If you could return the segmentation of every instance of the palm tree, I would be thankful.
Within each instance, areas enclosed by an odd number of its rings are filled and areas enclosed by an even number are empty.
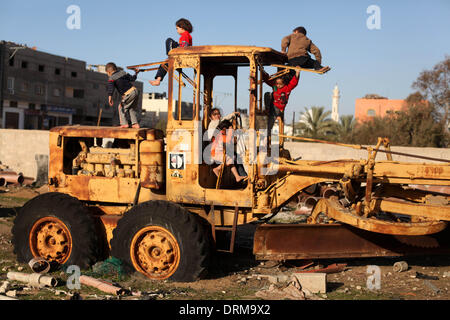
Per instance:
[[[353,115],[345,115],[340,117],[340,119],[339,123],[335,123],[335,126],[333,131],[336,136],[337,141],[345,143],[351,143],[352,135],[356,124],[356,120],[353,117]]]
[[[332,111],[325,111],[323,107],[318,107],[314,106],[310,108],[312,109],[305,108],[305,111],[301,115],[301,119],[298,127],[300,130],[303,136],[315,139],[319,139],[323,138],[332,131],[333,125],[333,121],[329,117]]]

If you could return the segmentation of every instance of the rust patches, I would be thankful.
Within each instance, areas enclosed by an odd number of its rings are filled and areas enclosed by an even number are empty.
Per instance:
[[[428,176],[437,177],[441,175],[444,171],[442,167],[429,166],[425,166],[423,169],[425,175]]]
[[[303,224],[262,224],[257,227],[254,236],[253,252],[258,260],[277,260],[335,258],[368,257],[379,257],[384,256],[391,257],[418,254],[448,254],[450,250],[448,243],[449,232],[447,229],[437,234],[429,236],[414,236],[418,243],[431,237],[436,240],[437,246],[432,248],[425,248],[409,245],[396,240],[396,236],[371,232],[343,224],[336,223],[315,225]]]
[[[110,249],[110,241],[113,237],[113,231],[117,226],[118,221],[122,218],[122,215],[103,215],[99,217],[104,227],[106,234],[107,242]]]

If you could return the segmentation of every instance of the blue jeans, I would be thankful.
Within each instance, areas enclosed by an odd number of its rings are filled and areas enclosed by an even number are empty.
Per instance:
[[[166,44],[166,54],[168,55],[169,51],[180,46],[179,45],[174,39],[170,38],[169,37],[166,41],[165,46]],[[155,79],[159,77],[161,78],[161,82],[162,81],[167,73],[167,72],[161,64],[155,76]],[[168,64],[165,64],[166,68],[168,67]]]

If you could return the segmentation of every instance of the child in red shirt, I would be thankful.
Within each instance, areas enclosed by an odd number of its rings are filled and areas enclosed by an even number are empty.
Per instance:
[[[289,96],[291,92],[298,84],[300,71],[298,69],[295,74],[291,79],[288,84],[285,83],[285,79],[283,77],[279,77],[273,80],[269,80],[269,76],[265,71],[263,74],[263,78],[264,82],[273,88],[273,92],[271,95],[268,91],[264,97],[265,103],[269,108],[268,129],[270,133],[276,119],[280,118],[284,121],[284,111],[286,106],[288,102]]]
[[[180,35],[179,42],[177,42],[171,38],[166,39],[166,54],[168,54],[170,50],[174,48],[181,47],[185,47],[192,46],[192,36],[189,34],[192,33],[193,29],[192,25],[189,20],[182,18],[176,22],[176,29],[178,34]],[[152,86],[158,86],[165,76],[167,72],[165,68],[161,65],[158,69],[157,73],[154,81],[149,81]],[[168,64],[165,64],[166,69],[168,66]]]

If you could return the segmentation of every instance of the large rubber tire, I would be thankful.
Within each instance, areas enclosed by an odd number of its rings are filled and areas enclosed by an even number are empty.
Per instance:
[[[150,279],[159,280],[167,279],[173,281],[188,282],[195,281],[205,275],[210,261],[211,251],[211,234],[206,224],[201,218],[179,205],[171,202],[158,200],[141,203],[125,213],[114,230],[111,242],[111,255],[123,261],[127,270],[134,270],[142,273]]]
[[[27,263],[34,257],[42,257],[55,264],[65,266],[76,265],[83,269],[87,268],[96,262],[99,249],[98,235],[95,230],[95,221],[84,204],[77,199],[66,194],[52,192],[40,195],[27,202],[19,211],[12,228],[12,242],[14,246],[14,252],[17,256],[18,261]]]

